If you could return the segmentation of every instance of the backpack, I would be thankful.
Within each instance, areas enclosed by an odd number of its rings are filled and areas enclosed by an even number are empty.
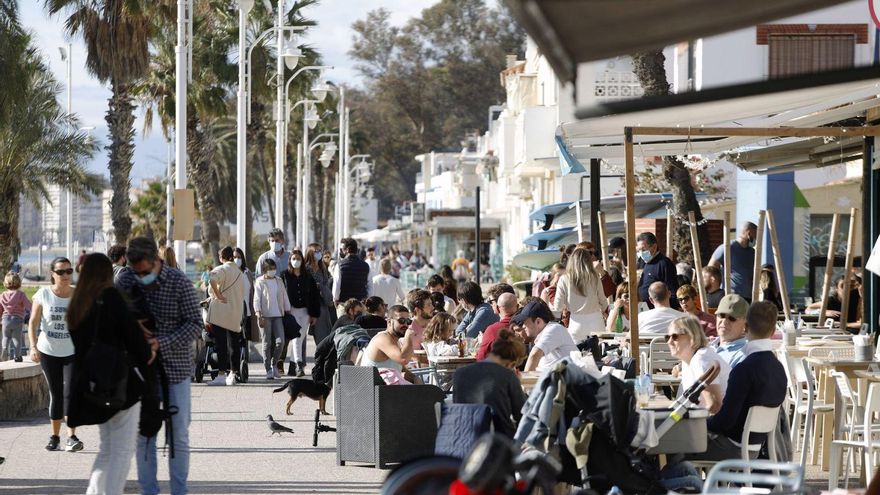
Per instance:
[[[116,336],[114,343],[109,343],[100,338],[101,332],[101,317],[102,307],[104,303],[102,299],[97,299],[96,304],[96,316],[94,337],[88,352],[86,361],[87,365],[86,375],[88,380],[88,387],[83,396],[91,404],[102,409],[121,410],[126,402],[130,367],[129,355]]]

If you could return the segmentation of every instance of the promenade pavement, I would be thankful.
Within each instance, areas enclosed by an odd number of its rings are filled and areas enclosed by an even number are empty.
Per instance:
[[[251,363],[251,383],[227,387],[208,387],[202,384],[192,384],[193,413],[190,434],[192,448],[189,491],[197,494],[377,494],[388,471],[358,465],[336,466],[334,432],[321,433],[317,448],[312,447],[313,419],[317,403],[306,398],[297,399],[291,416],[285,416],[284,408],[288,395],[284,392],[272,395],[271,389],[282,385],[286,379],[267,381],[261,364]],[[0,456],[7,458],[0,468],[0,493],[7,495],[66,494],[85,493],[88,477],[97,452],[99,440],[97,426],[78,428],[77,435],[85,444],[84,450],[77,453],[44,451],[50,432],[47,412],[14,421],[0,422]],[[270,436],[265,417],[271,413],[277,421],[293,429],[294,435]],[[162,493],[168,493],[167,461],[160,450],[159,471]],[[125,493],[139,493],[134,459],[128,477]],[[327,416],[323,422],[335,427],[333,416]],[[66,440],[66,431],[62,429],[62,446]],[[160,445],[164,443],[164,433],[160,431]]]

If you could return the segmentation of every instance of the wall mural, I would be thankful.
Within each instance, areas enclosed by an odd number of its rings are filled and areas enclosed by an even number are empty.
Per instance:
[[[828,253],[833,215],[829,214],[814,214],[810,215],[809,230],[809,253],[810,257],[820,256],[826,257]],[[846,247],[847,235],[849,228],[849,215],[841,215],[837,238],[837,243],[835,252],[835,256],[846,256]]]

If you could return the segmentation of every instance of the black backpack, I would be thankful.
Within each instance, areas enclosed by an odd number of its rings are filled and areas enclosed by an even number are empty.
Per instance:
[[[128,383],[131,367],[128,354],[117,334],[111,343],[102,338],[101,314],[104,301],[100,297],[96,302],[96,315],[94,336],[86,357],[88,386],[82,397],[98,408],[109,410],[121,410],[127,401]]]

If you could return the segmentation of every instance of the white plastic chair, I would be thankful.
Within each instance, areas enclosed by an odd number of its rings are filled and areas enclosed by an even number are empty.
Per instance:
[[[743,460],[749,460],[749,437],[751,433],[762,433],[767,434],[767,448],[771,461],[777,461],[775,432],[778,426],[778,415],[781,407],[751,406],[749,410],[744,427],[741,442],[741,455]]]
[[[801,493],[804,489],[804,468],[796,463],[782,463],[764,460],[726,460],[717,463],[710,471],[704,483],[702,494],[744,493],[743,486],[751,487],[753,484],[773,486],[780,493]],[[770,473],[756,473],[752,470],[767,471]]]
[[[874,457],[876,453],[880,453],[880,439],[874,438],[879,435],[871,426],[880,422],[880,387],[876,384],[871,384],[865,406],[862,428],[863,434],[861,440],[832,440],[830,456],[829,490],[836,488],[840,473],[840,466],[843,449],[851,449],[860,451],[863,457],[862,462],[862,470],[865,475],[865,479],[869,481],[873,478],[873,473],[875,468]]]
[[[805,358],[796,359],[785,353],[784,365],[789,375],[789,394],[793,403],[793,415],[791,423],[791,440],[793,449],[801,448],[801,462],[805,465],[807,458],[808,449],[813,448],[813,458],[815,458],[818,446],[816,442],[811,443],[811,438],[815,438],[815,415],[822,414],[833,414],[833,406],[816,399],[816,393],[815,380],[812,372]],[[800,431],[802,423],[802,416],[804,428],[803,444],[800,444]]]
[[[812,358],[820,358],[824,359],[832,356],[836,359],[847,360],[851,360],[855,359],[855,348],[852,346],[824,346],[820,347],[816,347],[809,350],[808,356]]]
[[[672,356],[665,337],[657,337],[652,339],[649,345],[650,363],[649,369],[652,376],[656,372],[668,372],[676,365],[680,363],[680,360]]]

